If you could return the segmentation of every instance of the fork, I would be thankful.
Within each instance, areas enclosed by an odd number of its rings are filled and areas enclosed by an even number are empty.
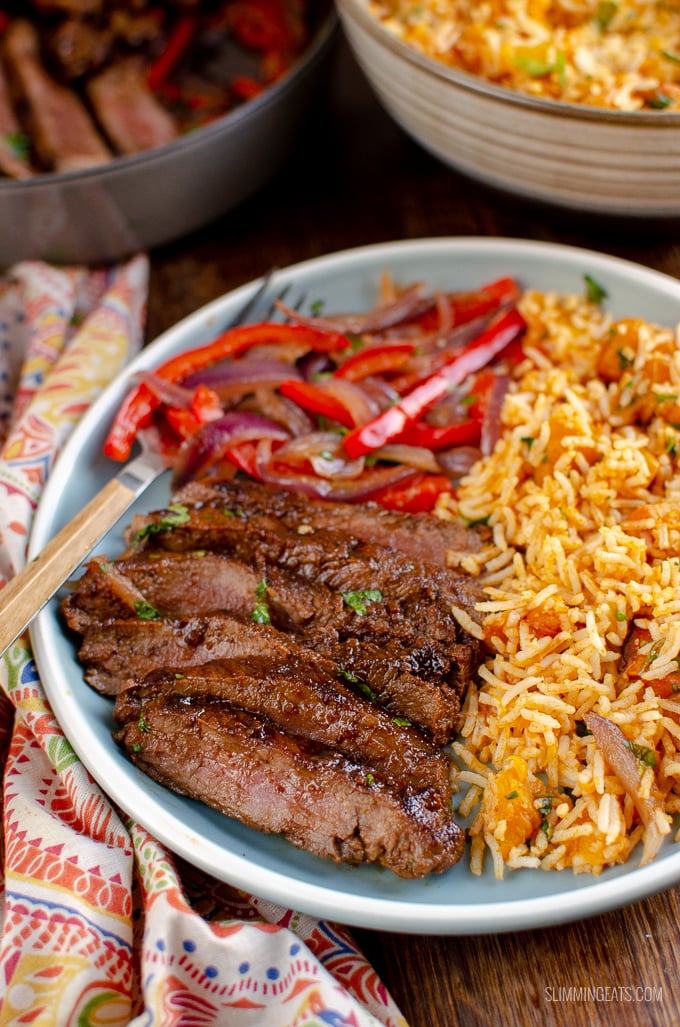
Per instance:
[[[161,451],[154,429],[146,429],[138,435],[142,452],[124,467],[46,544],[37,557],[27,564],[0,590],[0,658],[25,630],[37,614],[132,504],[168,467],[168,461]],[[241,309],[225,328],[267,319],[276,315],[276,304],[291,290],[289,285],[276,292],[271,289],[275,271],[267,273]]]

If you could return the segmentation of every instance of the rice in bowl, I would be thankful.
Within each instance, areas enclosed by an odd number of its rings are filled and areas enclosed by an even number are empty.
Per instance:
[[[675,4],[650,0],[617,4],[608,0],[486,0],[475,5],[464,0],[370,0],[369,10],[388,30],[415,49],[450,66],[532,96],[623,111],[650,110],[680,110],[680,9]]]
[[[680,810],[680,351],[676,332],[631,319],[614,322],[598,303],[586,298],[528,291],[520,304],[529,326],[524,348],[526,359],[517,370],[503,409],[503,433],[492,454],[479,462],[461,486],[455,503],[439,513],[489,523],[493,540],[480,556],[451,558],[469,572],[485,575],[487,600],[482,604],[482,630],[492,653],[481,669],[479,686],[468,693],[460,739],[454,745],[461,814],[471,816],[471,867],[478,874],[489,852],[497,878],[508,868],[533,867],[594,872],[627,860],[642,840],[644,862],[652,858],[664,838],[673,837],[672,817]]]

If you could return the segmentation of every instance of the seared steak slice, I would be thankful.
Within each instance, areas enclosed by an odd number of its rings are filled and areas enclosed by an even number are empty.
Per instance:
[[[1,64],[0,67],[0,172],[13,178],[20,179],[31,177],[32,169],[26,157],[21,151],[21,142],[24,137],[22,129],[15,112],[10,98],[7,81]]]
[[[143,550],[126,558],[114,561],[92,560],[74,592],[63,603],[69,627],[82,633],[90,623],[139,615],[139,605],[165,617],[184,618],[222,612],[247,620],[252,619],[260,590],[265,587],[268,612],[272,623],[279,628],[305,634],[331,630],[340,638],[352,637],[378,639],[384,644],[394,641],[410,649],[410,672],[432,679],[439,679],[450,671],[452,662],[448,654],[453,642],[448,620],[444,632],[438,622],[428,633],[429,622],[434,619],[426,607],[417,625],[394,604],[367,601],[364,612],[358,614],[336,590],[301,579],[274,566],[256,572],[240,561],[209,552],[179,553],[150,552]],[[437,631],[443,641],[435,640]]]
[[[160,104],[147,85],[141,67],[134,61],[123,61],[110,66],[89,80],[87,87],[87,93],[98,120],[110,140],[120,154],[133,154],[171,142],[178,136],[178,128],[170,113]]]
[[[282,834],[291,842],[319,856],[352,863],[377,863],[408,879],[446,870],[461,857],[464,836],[450,816],[430,811],[418,796],[402,797],[370,770],[370,764],[349,758],[322,745],[281,732],[265,718],[248,713],[217,697],[181,694],[172,686],[157,683],[131,687],[117,698],[114,714],[119,727],[116,737],[134,763],[159,782],[262,831]]]
[[[274,516],[292,530],[323,530],[347,534],[367,542],[389,547],[423,562],[443,568],[447,567],[447,552],[478,553],[489,536],[489,529],[450,522],[429,514],[412,514],[388,510],[375,503],[358,504],[311,499],[296,493],[249,481],[236,479],[212,483],[198,482],[189,484],[175,496],[175,501],[182,503],[212,503],[244,516],[253,514]]]
[[[4,35],[3,49],[8,75],[13,89],[22,99],[31,127],[34,147],[44,165],[51,170],[60,171],[78,170],[107,163],[111,157],[110,151],[98,133],[88,113],[74,92],[56,82],[46,71],[41,61],[38,33],[28,21],[13,18]]]
[[[264,634],[263,625],[252,622],[262,579],[240,563],[214,554],[143,553],[112,562],[94,558],[72,592],[61,605],[68,627],[85,637],[78,656],[86,668],[86,681],[102,693],[115,694],[127,678],[159,666],[186,663],[193,666],[209,658],[238,655],[237,646],[248,654],[256,637],[276,656],[284,643],[305,645],[331,660],[348,681],[353,681],[389,710],[428,730],[441,745],[449,741],[460,719],[460,700],[476,668],[476,647],[451,641],[445,644],[415,636],[412,625],[397,614],[391,618],[376,604],[371,604],[365,616],[358,616],[331,590],[296,582],[272,569],[266,592],[266,604],[272,627]],[[290,641],[282,632],[293,632]]]
[[[152,671],[131,687],[155,695],[162,689],[168,694],[180,693],[184,697],[217,699],[271,722],[277,729],[370,765],[372,774],[388,781],[399,794],[422,794],[422,801],[430,810],[450,812],[452,794],[449,758],[416,728],[395,722],[389,714],[353,692],[332,676],[333,667],[299,646],[295,652],[272,659],[269,654],[211,661],[200,667]]]
[[[452,603],[467,609],[474,615],[475,604],[482,596],[482,589],[472,578],[419,563],[388,547],[365,542],[346,535],[320,529],[307,534],[288,529],[274,517],[255,515],[245,517],[225,516],[225,508],[210,504],[187,506],[188,518],[167,531],[159,531],[143,539],[145,545],[176,551],[203,549],[225,553],[263,570],[273,565],[296,574],[309,581],[324,584],[340,592],[379,590],[385,600],[398,603],[418,617],[424,616],[426,604],[430,607],[426,632],[432,637],[447,637],[456,632],[456,621],[447,611]],[[164,522],[166,511],[158,511],[134,520],[133,531],[137,533]]]

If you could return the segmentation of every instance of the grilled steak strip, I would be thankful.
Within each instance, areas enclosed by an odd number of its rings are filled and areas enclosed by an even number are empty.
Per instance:
[[[308,534],[300,534],[287,528],[273,517],[258,515],[245,517],[225,516],[225,508],[210,504],[187,506],[188,518],[171,529],[148,535],[142,541],[142,545],[174,551],[203,550],[226,553],[264,572],[268,567],[277,566],[316,584],[324,584],[340,593],[379,589],[385,601],[399,604],[411,620],[414,615],[427,618],[427,627],[422,629],[431,637],[456,637],[457,623],[448,611],[452,603],[474,612],[474,605],[482,595],[481,589],[472,579],[444,570],[434,570],[387,547],[361,541],[350,536],[320,529]],[[133,520],[133,531],[137,534],[163,522],[166,515],[164,511],[159,511]]]
[[[444,683],[434,684],[408,672],[408,655],[401,649],[392,652],[369,642],[353,639],[340,642],[332,632],[317,633],[309,637],[288,635],[269,625],[246,623],[220,613],[184,620],[127,618],[98,624],[94,619],[87,626],[78,654],[88,684],[100,693],[115,696],[131,678],[143,676],[150,671],[170,666],[179,669],[199,666],[212,660],[267,654],[273,660],[296,653],[300,662],[317,654],[334,678],[349,684],[354,692],[368,696],[393,716],[407,719],[430,733],[437,744],[444,745],[451,739],[460,718],[460,705],[456,690]]]
[[[429,739],[414,727],[397,723],[383,710],[357,695],[332,676],[333,668],[302,648],[273,660],[269,654],[211,661],[200,667],[152,671],[143,678],[143,689],[163,688],[167,694],[179,693],[185,697],[218,699],[270,722],[280,731],[338,752],[358,763],[365,763],[374,775],[386,780],[400,794],[421,794],[423,804],[430,810],[449,816],[452,796],[449,758]]]
[[[88,81],[87,94],[100,124],[120,154],[132,154],[171,142],[180,134],[177,126],[171,115],[158,101],[146,83],[141,66],[135,60],[119,62],[105,69]]]
[[[247,654],[253,635],[264,626],[252,623],[257,588],[262,579],[242,564],[219,556],[157,552],[109,562],[94,558],[72,593],[61,603],[68,627],[85,637],[78,656],[86,668],[86,680],[97,690],[114,695],[130,675],[163,665],[163,646],[168,646],[166,666],[181,662],[196,665],[203,657],[238,655],[237,646]],[[403,622],[398,616],[387,622],[380,610],[361,618],[343,604],[340,596],[325,589],[312,590],[310,607],[309,585],[276,589],[276,572],[273,584],[267,587],[267,602],[273,624],[267,645],[280,647],[287,637],[273,628],[295,631],[291,644],[301,643],[331,659],[349,679],[368,689],[380,705],[428,730],[441,745],[449,741],[459,721],[461,696],[475,670],[475,650],[453,642],[446,646],[422,638],[409,649],[390,629]],[[164,630],[155,614],[171,619]],[[371,632],[380,615],[381,631]],[[351,636],[352,626],[364,636]],[[219,616],[229,614],[224,624]]]
[[[3,42],[4,57],[13,92],[18,94],[26,108],[35,150],[46,167],[59,172],[77,170],[107,163],[111,158],[110,151],[96,130],[88,113],[74,92],[53,80],[42,65],[37,31],[28,21],[13,19],[6,31]]]
[[[239,710],[219,698],[179,695],[175,689],[155,684],[132,687],[117,698],[114,714],[119,727],[116,738],[137,765],[157,781],[262,831],[282,834],[292,843],[322,857],[353,863],[377,863],[408,879],[448,869],[461,857],[464,836],[452,819],[432,815],[416,796],[402,800],[388,784],[371,775],[366,766],[305,740],[291,737],[273,727],[267,720]]]
[[[206,503],[224,507],[242,516],[254,514],[274,516],[292,530],[326,530],[350,535],[363,541],[389,547],[418,560],[442,568],[448,567],[448,552],[479,553],[490,535],[488,529],[450,522],[428,514],[413,514],[388,510],[375,503],[358,504],[311,499],[296,493],[249,481],[235,479],[228,481],[190,483],[176,494],[174,501],[187,504]]]

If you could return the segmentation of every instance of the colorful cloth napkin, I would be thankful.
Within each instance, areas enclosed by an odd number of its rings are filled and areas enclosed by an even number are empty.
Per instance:
[[[0,1025],[182,1027],[407,1027],[404,1018],[347,931],[237,891],[176,859],[145,831],[114,808],[80,762],[50,710],[25,635],[0,659],[0,760],[4,770],[0,899]],[[25,262],[12,268],[0,285],[0,588],[23,564],[34,511],[51,468],[68,435],[86,409],[142,344],[148,273],[147,257],[139,256],[119,267],[92,271]]]

